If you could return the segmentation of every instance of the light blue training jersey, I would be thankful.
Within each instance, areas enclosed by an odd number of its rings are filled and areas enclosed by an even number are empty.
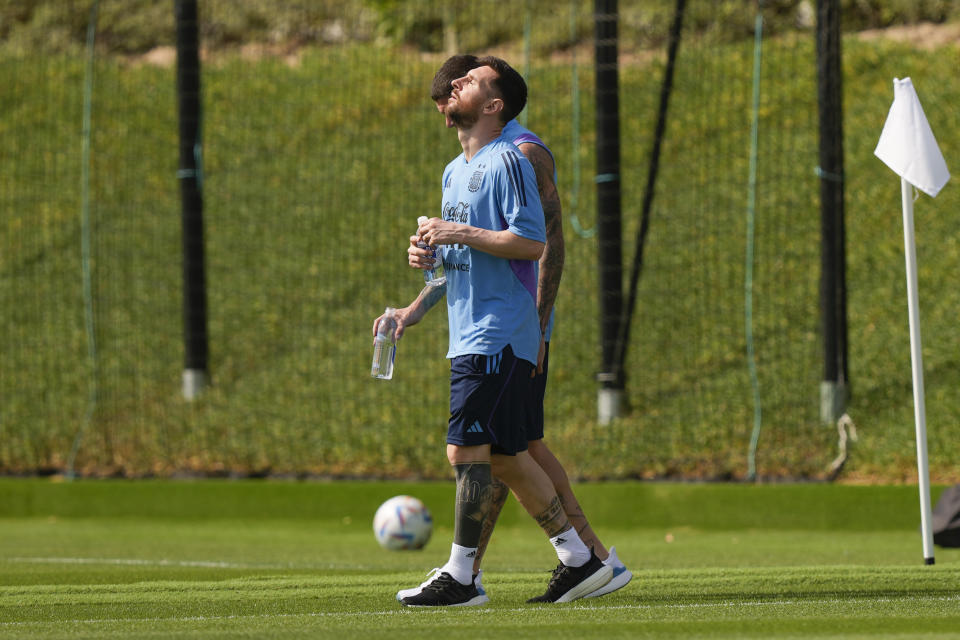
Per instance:
[[[547,151],[554,163],[553,179],[555,184],[557,183],[557,170],[555,158],[552,152],[546,144],[533,132],[519,124],[517,120],[514,119],[505,125],[502,131],[501,136],[511,141],[516,146],[527,143],[535,144]],[[551,339],[555,316],[555,307],[551,310],[551,314],[546,329],[544,338],[548,343]]]
[[[546,150],[554,162],[554,182],[556,185],[557,179],[557,173],[555,157],[549,148],[536,134],[522,126],[515,118],[505,125],[501,133],[501,136],[511,141],[514,145],[518,146],[525,143],[531,143],[536,144]]]
[[[541,334],[536,306],[537,262],[529,260],[508,260],[462,245],[444,245],[441,249],[446,277],[449,335],[448,358],[471,354],[494,355],[510,345],[517,356],[536,365]],[[541,242],[545,242],[545,226],[534,171],[529,162],[509,140],[501,136],[486,145],[467,162],[463,153],[448,164],[443,174],[442,219],[495,231],[507,230],[521,237]]]

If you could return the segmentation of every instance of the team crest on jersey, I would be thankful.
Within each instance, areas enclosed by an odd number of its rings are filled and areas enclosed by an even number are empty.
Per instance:
[[[478,191],[480,187],[482,182],[485,165],[479,165],[476,171],[472,175],[468,185],[468,189],[470,192],[474,192]]]

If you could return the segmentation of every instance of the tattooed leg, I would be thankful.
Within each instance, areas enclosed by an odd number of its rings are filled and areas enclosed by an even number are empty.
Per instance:
[[[600,559],[604,560],[608,557],[609,553],[589,523],[587,518],[573,491],[568,476],[562,465],[542,439],[529,442],[529,451],[531,456],[548,475],[560,499],[564,509],[570,521],[587,547],[592,547]]]
[[[473,573],[479,572],[482,560],[491,537],[495,525],[499,515],[509,495],[509,489],[507,485],[498,478],[494,477],[491,484],[491,501],[490,508],[482,525],[477,554],[473,567]]]
[[[456,505],[454,543],[464,547],[478,547],[483,529],[493,502],[493,490],[490,464],[485,461],[453,464],[456,477]]]
[[[550,539],[571,528],[571,525],[564,510],[559,498],[554,496],[548,507],[534,516],[537,522]]]
[[[546,474],[527,452],[521,452],[514,456],[496,455],[492,458],[496,475],[506,482],[524,508],[537,522],[548,536],[552,537],[570,528],[570,524],[556,491]]]

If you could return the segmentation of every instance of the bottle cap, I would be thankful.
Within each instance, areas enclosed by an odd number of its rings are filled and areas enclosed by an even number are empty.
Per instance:
[[[396,309],[388,306],[385,310],[384,316],[377,329],[377,336],[385,336],[392,335],[393,330],[396,328],[396,320],[395,315]]]
[[[417,220],[418,225],[422,224],[428,220],[429,218],[426,216],[419,216]]]

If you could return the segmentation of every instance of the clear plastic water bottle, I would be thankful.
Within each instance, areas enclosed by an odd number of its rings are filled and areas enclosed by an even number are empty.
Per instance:
[[[438,286],[445,283],[445,277],[442,259],[438,254],[436,249],[422,242],[418,242],[418,247],[431,249],[434,262],[434,266],[430,269],[424,270],[424,280],[427,285]],[[419,226],[429,219],[425,216],[420,216],[417,221]]]
[[[374,340],[374,349],[371,373],[372,377],[380,379],[392,379],[396,349],[395,331],[397,326],[394,308],[387,307],[383,318],[378,327],[377,334]]]

